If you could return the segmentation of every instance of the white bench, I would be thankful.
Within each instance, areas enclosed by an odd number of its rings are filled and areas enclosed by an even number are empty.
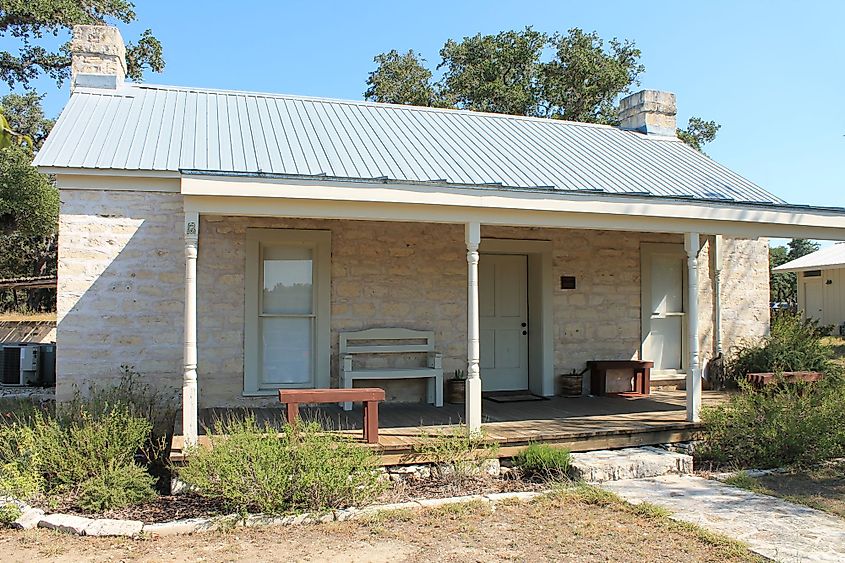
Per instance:
[[[340,365],[341,385],[345,388],[352,388],[355,379],[378,380],[387,380],[417,378],[428,378],[428,401],[438,407],[443,406],[443,382],[442,355],[434,350],[434,333],[430,331],[420,331],[398,328],[375,328],[361,331],[341,333],[339,337],[340,347]],[[413,354],[416,353],[427,353],[427,367],[399,368],[354,369],[353,362],[354,355],[371,354]],[[347,402],[343,404],[344,410],[350,410],[353,403]],[[401,341],[417,341],[423,343],[413,344],[401,343]]]

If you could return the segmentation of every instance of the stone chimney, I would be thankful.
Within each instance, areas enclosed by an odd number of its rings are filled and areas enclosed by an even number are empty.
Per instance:
[[[115,89],[121,87],[126,76],[125,46],[121,35],[118,29],[111,26],[89,25],[74,25],[73,30],[73,37],[71,43],[72,62],[71,67],[71,89],[78,87]]]
[[[643,90],[621,99],[619,116],[621,121],[620,128],[626,130],[631,130],[650,135],[669,136],[674,137],[676,133],[676,101],[674,93],[652,90]]]

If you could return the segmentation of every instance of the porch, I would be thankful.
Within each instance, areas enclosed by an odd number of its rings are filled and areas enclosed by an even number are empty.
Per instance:
[[[532,442],[552,443],[577,451],[670,443],[693,439],[701,428],[701,423],[686,421],[686,393],[681,390],[654,390],[649,397],[609,396],[556,397],[535,401],[500,403],[483,398],[483,437],[487,442],[497,444],[499,457],[510,457],[522,447]],[[387,403],[380,408],[380,433],[377,447],[384,465],[399,464],[413,460],[413,451],[424,442],[425,436],[451,425],[463,424],[464,418],[464,405],[448,404],[440,408],[425,404]],[[359,406],[348,413],[335,404],[302,409],[302,418],[319,421],[324,427],[358,436],[361,426],[361,412]],[[284,409],[280,406],[259,408],[209,408],[200,410],[200,444],[207,443],[205,428],[221,417],[253,414],[260,423],[284,424]],[[724,392],[704,391],[701,398],[704,406],[715,405],[726,399]],[[174,439],[171,457],[174,461],[182,460],[184,437],[178,434]]]

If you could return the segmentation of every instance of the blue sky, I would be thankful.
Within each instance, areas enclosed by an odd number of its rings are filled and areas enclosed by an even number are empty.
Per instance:
[[[633,39],[642,51],[646,68],[641,87],[674,91],[677,97],[680,124],[694,114],[722,124],[717,140],[705,149],[710,156],[792,203],[845,206],[845,43],[841,27],[845,17],[845,2],[718,1],[651,4],[644,2],[529,2],[356,2],[229,2],[171,1],[138,2],[139,23],[122,27],[125,39],[134,39],[144,28],[151,27],[164,45],[167,68],[161,75],[149,74],[147,82],[361,99],[374,55],[394,48],[402,51],[412,48],[436,65],[439,49],[446,39],[532,26],[547,33],[577,26],[604,36]],[[69,93],[44,82],[47,112],[57,115]]]

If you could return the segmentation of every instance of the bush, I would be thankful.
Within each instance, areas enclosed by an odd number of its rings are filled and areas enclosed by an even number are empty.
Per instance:
[[[36,451],[35,434],[31,427],[23,424],[13,423],[0,425],[0,496],[9,496],[23,500],[30,500],[36,497],[43,489],[43,478],[40,472],[40,465]]]
[[[61,405],[57,410],[57,416],[63,425],[84,423],[84,418],[97,420],[108,415],[113,409],[124,409],[130,416],[147,420],[150,424],[150,432],[141,450],[149,462],[160,467],[165,466],[169,453],[177,409],[173,395],[142,382],[141,375],[131,367],[124,364],[118,384],[109,386],[92,383],[84,395],[77,390],[72,400]]]
[[[7,494],[25,500],[31,500],[41,496],[60,497],[72,502],[77,501],[81,493],[85,491],[84,505],[118,509],[134,499],[147,499],[154,493],[150,486],[153,480],[143,469],[135,464],[135,457],[149,439],[152,426],[148,420],[131,414],[129,406],[120,404],[94,405],[77,398],[69,405],[61,405],[55,415],[41,409],[33,409],[5,419],[0,428],[0,494]],[[126,474],[122,480],[116,476],[117,472]],[[102,483],[107,483],[108,487],[98,487]]]
[[[232,419],[216,422],[210,434],[212,448],[195,448],[187,452],[187,464],[177,470],[180,478],[201,495],[222,501],[227,508],[242,513],[257,511],[270,514],[337,508],[369,502],[381,491],[382,483],[378,477],[375,454],[342,435],[325,432],[315,423],[301,423],[295,428],[286,425],[280,433],[268,425],[260,427],[251,416],[243,420]]]
[[[702,410],[702,418],[706,426],[706,441],[698,450],[698,455],[704,460],[741,467],[767,468],[793,464],[805,465],[845,455],[845,384],[837,377],[831,377],[815,383],[798,383],[767,388],[759,391],[752,390],[743,382],[743,392],[731,396],[725,404]]]
[[[116,466],[125,467],[134,464],[135,457],[149,436],[152,425],[146,419],[132,416],[126,407],[115,407],[106,413],[96,417],[85,410],[78,411],[76,420],[61,422],[56,418],[40,416],[36,418],[34,429],[36,437],[36,453],[47,487],[47,493],[65,491],[75,492],[78,486],[92,478],[105,475]]]
[[[80,484],[77,499],[77,504],[86,511],[97,512],[124,507],[150,500],[156,495],[153,489],[155,479],[141,467],[132,463],[126,464],[114,464]]]
[[[757,373],[793,371],[822,371],[830,376],[837,376],[841,370],[832,360],[834,354],[832,347],[823,340],[823,330],[818,327],[817,321],[810,319],[802,319],[799,314],[784,312],[773,316],[770,335],[758,342],[745,344],[734,349],[733,354],[725,366],[728,378],[737,382],[744,381],[747,373]]]
[[[526,474],[555,479],[566,477],[569,471],[571,463],[571,452],[565,448],[556,448],[547,444],[533,443],[513,457],[513,464]]]
[[[463,426],[433,431],[421,431],[419,441],[413,448],[413,457],[433,464],[432,471],[437,477],[458,480],[476,476],[482,472],[482,465],[485,461],[495,458],[499,445],[488,443],[483,435],[477,434],[470,435]]]
[[[2,503],[0,506],[0,525],[5,526],[9,526],[22,515],[21,507],[14,503]]]
[[[703,410],[702,418],[706,425],[707,440],[699,450],[700,458],[720,464],[728,464],[740,467],[771,467],[792,464],[809,464],[845,454],[845,381],[841,378],[842,368],[833,361],[833,349],[823,338],[823,332],[814,320],[805,320],[793,313],[780,313],[774,316],[770,335],[758,343],[738,348],[727,365],[729,373],[739,385],[742,392],[732,395],[725,404]],[[749,373],[759,372],[781,373],[785,371],[818,371],[825,374],[824,380],[813,383],[796,382],[790,383],[780,382],[758,390],[748,385],[744,377]]]

